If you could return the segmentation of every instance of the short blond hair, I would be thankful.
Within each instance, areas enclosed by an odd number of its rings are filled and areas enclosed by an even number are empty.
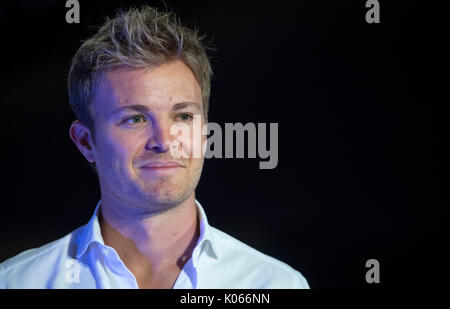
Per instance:
[[[184,27],[174,13],[166,12],[161,12],[154,8],[147,6],[139,8],[131,8],[125,12],[119,11],[113,19],[107,18],[96,34],[84,42],[73,57],[68,78],[69,101],[77,119],[89,128],[95,143],[94,112],[92,103],[97,85],[107,73],[117,67],[125,65],[138,68],[145,67],[156,67],[162,64],[178,59],[184,62],[192,71],[201,89],[204,113],[206,118],[208,112],[212,73],[210,62],[206,52],[209,47],[203,42],[204,36],[200,36],[197,29],[191,29]]]

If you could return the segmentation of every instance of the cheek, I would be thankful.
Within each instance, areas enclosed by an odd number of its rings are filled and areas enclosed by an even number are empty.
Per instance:
[[[104,139],[101,147],[102,159],[106,164],[106,168],[109,168],[115,170],[120,170],[127,169],[130,164],[132,164],[133,154],[135,153],[136,143],[132,143],[132,139],[128,138],[121,137],[115,136],[110,136]]]
[[[192,126],[188,126],[185,122],[180,124],[175,124],[171,127],[170,132],[172,136],[170,150],[173,158],[178,158],[182,157],[183,159],[187,159],[192,158],[197,143],[196,141],[198,138],[194,136],[196,130]]]
[[[203,132],[203,128],[204,124],[203,121],[194,121],[194,123],[190,131],[189,141],[190,149],[190,156],[195,159],[204,157],[203,156],[203,146],[206,140],[206,136],[202,134]]]

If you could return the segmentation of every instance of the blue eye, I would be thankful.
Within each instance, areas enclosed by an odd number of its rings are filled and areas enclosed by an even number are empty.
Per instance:
[[[133,116],[128,118],[123,121],[124,123],[129,124],[135,124],[142,123],[146,121],[144,116],[140,115],[135,115]]]
[[[188,121],[194,118],[193,117],[191,114],[185,113],[181,113],[183,114],[179,114],[178,117],[183,121]]]

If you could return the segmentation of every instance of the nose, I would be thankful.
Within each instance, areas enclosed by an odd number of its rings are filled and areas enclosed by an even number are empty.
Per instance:
[[[169,122],[162,119],[158,119],[155,117],[152,122],[150,137],[146,145],[146,149],[154,151],[159,153],[163,153],[169,151],[172,137],[170,134],[170,129]]]

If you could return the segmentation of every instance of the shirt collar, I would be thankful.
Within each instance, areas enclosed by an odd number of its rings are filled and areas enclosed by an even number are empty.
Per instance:
[[[98,243],[104,246],[104,242],[102,236],[98,217],[100,210],[101,203],[101,199],[97,204],[93,215],[87,224],[83,228],[77,241],[78,245],[76,253],[76,257],[78,258],[84,254],[91,243]]]
[[[197,216],[199,216],[200,222],[200,235],[193,253],[194,260],[198,259],[198,258],[204,251],[210,256],[216,259],[218,258],[217,244],[216,246],[211,229],[213,228],[209,225],[205,211],[199,202],[195,200],[197,211]],[[82,229],[77,241],[78,245],[76,251],[76,257],[78,258],[84,254],[91,243],[97,243],[104,246],[104,242],[101,233],[99,221],[100,208],[102,199],[100,199],[96,206],[94,213],[90,220]]]
[[[209,225],[206,214],[203,208],[199,202],[195,200],[197,207],[197,214],[200,219],[200,235],[193,253],[194,256],[194,260],[199,257],[202,252],[206,251],[208,255],[216,259],[218,258],[218,249],[212,233],[212,227]]]

